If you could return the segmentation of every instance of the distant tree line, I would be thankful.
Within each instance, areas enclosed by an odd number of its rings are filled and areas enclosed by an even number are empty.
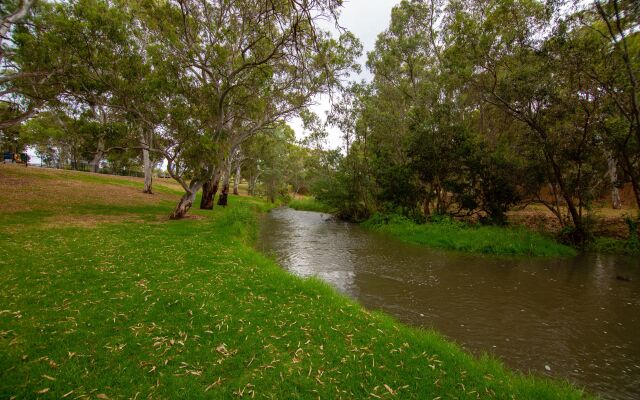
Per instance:
[[[344,134],[346,152],[334,174],[329,175],[316,197],[340,209],[344,216],[362,220],[377,211],[391,211],[422,219],[433,214],[478,215],[483,222],[501,224],[506,222],[506,213],[516,205],[538,203],[548,207],[565,229],[567,241],[580,242],[587,236],[587,211],[602,192],[610,191],[614,207],[620,207],[619,188],[626,184],[633,188],[634,202],[640,206],[640,2],[619,0],[583,2],[519,0],[405,0],[393,9],[390,27],[380,35],[366,65],[374,75],[373,82],[353,84],[334,108],[331,120]]]

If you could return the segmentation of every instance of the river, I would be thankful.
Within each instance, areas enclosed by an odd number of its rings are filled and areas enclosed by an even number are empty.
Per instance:
[[[259,246],[262,251],[274,255],[287,270],[302,277],[317,276],[370,309],[382,310],[411,325],[435,329],[475,354],[492,353],[510,367],[525,372],[566,379],[606,399],[640,399],[640,262],[638,258],[589,254],[570,259],[552,259],[497,257],[436,250],[404,243],[349,223],[334,221],[324,214],[280,208],[271,212],[262,224]]]

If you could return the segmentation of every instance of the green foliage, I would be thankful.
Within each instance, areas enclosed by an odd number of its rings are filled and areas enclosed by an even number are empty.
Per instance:
[[[521,228],[507,228],[488,226],[474,226],[446,217],[436,217],[430,222],[423,224],[418,224],[402,216],[377,214],[363,224],[367,228],[396,237],[404,241],[437,248],[479,253],[503,255],[552,257],[562,256],[564,257],[577,255],[574,249],[557,243],[552,239],[537,233]]]
[[[587,244],[587,250],[589,251],[606,254],[627,255],[635,256],[640,255],[640,241],[631,239],[623,240],[607,237],[597,237]]]
[[[587,215],[593,201],[605,191],[631,182],[640,206],[638,172],[640,133],[635,78],[640,72],[637,9],[622,1],[618,13],[613,2],[594,2],[566,12],[565,2],[519,1],[466,2],[454,1],[402,1],[393,9],[389,27],[380,34],[367,64],[374,77],[369,85],[353,85],[343,92],[343,100],[334,107],[332,122],[343,131],[347,154],[330,178],[334,200],[325,200],[346,213],[398,212],[417,220],[433,213],[460,216],[479,215],[483,223],[506,225],[508,210],[520,203],[541,203],[551,210],[573,244],[581,245],[590,237]],[[312,192],[319,199],[326,193]]]
[[[327,213],[331,213],[336,210],[312,197],[306,197],[304,198],[297,198],[290,201],[287,204],[290,208],[301,211],[309,211]]]
[[[597,252],[608,254],[640,255],[640,241],[638,227],[638,221],[631,218],[627,216],[626,221],[629,231],[629,238],[625,240],[603,237],[597,237],[588,243],[587,250]]]

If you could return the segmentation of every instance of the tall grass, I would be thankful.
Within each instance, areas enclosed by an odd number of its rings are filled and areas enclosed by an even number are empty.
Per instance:
[[[394,215],[390,216],[383,216],[379,214],[374,216],[363,224],[367,228],[392,235],[404,241],[442,249],[448,249],[469,252],[502,255],[535,256],[551,257],[556,256],[574,256],[578,253],[572,248],[558,243],[550,238],[523,228],[510,228],[491,226],[475,226],[445,218],[437,221],[424,224],[418,224],[403,217]]]
[[[305,197],[291,200],[288,204],[290,208],[301,211],[310,211],[327,213],[331,213],[335,211],[329,206],[319,201],[312,197]]]

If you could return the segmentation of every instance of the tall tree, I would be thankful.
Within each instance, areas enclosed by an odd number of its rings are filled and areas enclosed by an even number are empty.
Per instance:
[[[224,162],[243,141],[277,121],[293,115],[311,103],[313,96],[339,84],[341,77],[353,67],[353,61],[359,47],[356,39],[350,34],[342,34],[337,41],[318,28],[317,21],[323,19],[335,19],[341,2],[336,0],[315,0],[302,2],[280,1],[264,3],[249,1],[206,1],[184,0],[161,3],[145,2],[151,28],[158,42],[167,53],[164,62],[170,63],[176,79],[175,108],[170,111],[170,121],[164,131],[169,144],[164,153],[168,160],[170,174],[183,186],[185,194],[172,214],[171,218],[182,218],[192,205],[197,191],[220,175]]]
[[[50,16],[50,5],[45,3],[35,7],[36,0],[11,0],[0,3],[0,101],[3,105],[0,109],[0,130],[20,123],[35,115],[46,102],[55,97],[61,88],[56,78],[66,67],[65,55],[68,51],[56,37],[49,32]]]

